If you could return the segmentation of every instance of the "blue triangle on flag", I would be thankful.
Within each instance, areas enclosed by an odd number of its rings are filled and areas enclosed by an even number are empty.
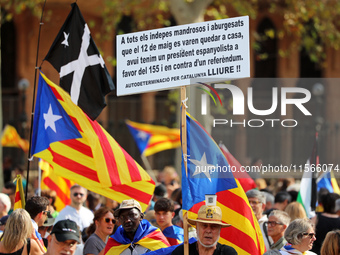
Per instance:
[[[32,147],[32,155],[36,153],[40,152],[48,148],[51,143],[72,139],[76,139],[82,137],[80,133],[74,124],[71,119],[57,99],[53,93],[50,87],[41,75],[39,75],[37,98],[35,109],[33,126]],[[76,105],[73,107],[77,107]]]
[[[129,125],[127,125],[129,129],[129,130],[133,137],[141,154],[143,154],[143,153],[147,146],[150,138],[151,138],[151,134],[145,132],[137,129]]]

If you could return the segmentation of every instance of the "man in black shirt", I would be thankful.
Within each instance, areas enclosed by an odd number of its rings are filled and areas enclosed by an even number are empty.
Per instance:
[[[222,222],[222,212],[220,207],[216,206],[210,206],[204,205],[200,207],[198,212],[197,219],[188,219],[188,222],[193,225],[196,225],[197,241],[189,245],[189,255],[209,254],[214,255],[237,255],[236,250],[230,246],[225,245],[218,243],[220,235],[221,228],[232,226]],[[175,249],[172,253],[172,255],[184,255],[184,245],[182,244]]]

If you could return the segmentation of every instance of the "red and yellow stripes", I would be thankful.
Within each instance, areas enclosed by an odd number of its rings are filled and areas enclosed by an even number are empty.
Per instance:
[[[24,193],[21,176],[19,175],[17,175],[16,180],[16,186],[15,197],[15,201],[13,210],[15,210],[21,208],[25,209],[25,198]]]
[[[2,132],[1,143],[3,147],[16,147],[21,148],[23,151],[27,152],[29,147],[29,142],[26,140],[21,138],[17,132],[17,130],[12,126],[7,124]]]
[[[35,156],[42,158],[51,164],[56,174],[73,181],[86,188],[102,195],[120,202],[125,199],[137,199],[145,210],[152,196],[155,185],[153,181],[143,168],[136,163],[131,157],[97,122],[88,118],[79,107],[73,104],[69,95],[58,86],[54,84],[42,74],[41,75],[52,90],[52,91],[81,134],[82,138],[52,143],[48,149],[38,153]]]
[[[265,252],[265,247],[261,231],[257,220],[250,206],[247,198],[242,188],[237,180],[236,180],[238,187],[233,189],[222,191],[217,193],[217,205],[222,209],[222,221],[229,224],[233,224],[230,227],[221,229],[221,234],[219,242],[233,247],[239,254],[260,255]],[[204,200],[200,203],[194,205],[188,213],[188,218],[197,218],[197,213],[199,209],[204,203]]]
[[[169,247],[170,245],[168,241],[164,235],[162,234],[161,230],[157,228],[156,230],[150,233],[144,237],[144,238],[137,242],[139,244],[153,251],[156,250],[163,248]]]
[[[166,248],[170,246],[169,242],[168,241],[162,233],[160,229],[156,229],[138,241],[136,243],[152,251],[154,251],[162,248]],[[107,243],[104,254],[107,255],[111,255],[120,254],[131,245],[131,243],[125,244],[120,243],[111,237],[110,237]]]
[[[53,190],[55,191],[57,195],[56,200],[54,205],[55,205],[57,211],[61,211],[66,205],[70,204],[71,201],[70,196],[70,189],[71,187],[75,182],[66,179],[55,174],[53,170],[50,166],[49,163],[43,160],[40,160],[39,165],[40,167],[43,171],[41,183],[41,188],[42,190],[47,189]]]
[[[148,156],[164,150],[176,148],[181,145],[180,138],[180,130],[175,128],[170,128],[163,126],[139,123],[128,120],[125,120],[127,124],[136,129],[144,132],[151,135],[147,146],[142,155]]]

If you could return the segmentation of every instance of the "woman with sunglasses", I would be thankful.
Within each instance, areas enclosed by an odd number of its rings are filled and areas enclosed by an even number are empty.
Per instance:
[[[284,247],[280,249],[280,253],[283,255],[299,254],[308,255],[316,255],[316,253],[308,251],[312,249],[314,241],[316,240],[313,225],[309,219],[296,219],[290,223],[286,230],[283,237],[287,240],[288,244],[284,246]]]
[[[102,207],[95,211],[94,216],[93,223],[89,226],[87,230],[87,234],[89,237],[84,244],[83,255],[98,255],[105,247],[108,238],[113,232],[115,228],[115,223],[114,214],[113,210],[107,207]]]

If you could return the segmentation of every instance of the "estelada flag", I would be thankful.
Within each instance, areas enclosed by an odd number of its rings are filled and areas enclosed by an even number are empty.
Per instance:
[[[92,120],[96,119],[106,105],[105,96],[107,94],[115,88],[111,77],[105,65],[105,63],[91,36],[90,31],[81,13],[77,4],[73,2],[72,9],[54,41],[45,59],[52,64],[55,69],[60,73],[60,86],[71,95],[72,101],[80,107]]]
[[[7,124],[2,132],[1,143],[3,147],[16,147],[20,148],[24,151],[27,152],[29,147],[29,142],[26,140],[21,138],[17,132],[17,130],[12,126]]]
[[[244,191],[245,192],[246,192],[257,187],[255,181],[251,178],[249,174],[241,169],[242,168],[241,164],[237,161],[235,157],[232,155],[224,144],[220,143],[219,146],[221,150],[225,156],[228,162],[233,169],[233,173],[234,177],[238,180],[242,187]]]
[[[222,222],[233,225],[227,228],[222,228],[221,231],[219,242],[233,247],[239,254],[262,255],[265,251],[265,247],[261,231],[257,220],[250,206],[245,193],[240,184],[234,177],[230,169],[230,165],[217,144],[201,125],[187,114],[186,119],[187,131],[187,155],[182,157],[182,183],[183,209],[187,211],[189,218],[196,219],[198,210],[205,202],[205,194],[217,194],[217,205],[222,209]],[[184,160],[187,160],[187,174],[184,167]]]
[[[15,202],[13,210],[19,209],[20,208],[25,209],[25,200],[24,191],[22,183],[21,175],[17,175],[16,179],[15,178],[14,182],[16,181],[16,187],[15,198]]]
[[[139,226],[136,231],[134,236],[134,240],[131,240],[126,236],[125,231],[122,225],[119,226],[113,235],[111,235],[107,242],[104,252],[105,255],[111,255],[122,254],[123,251],[127,249],[132,248],[131,246],[137,244],[144,247],[145,251],[149,250],[154,251],[163,248],[169,247],[170,245],[166,238],[160,229],[153,226],[147,220],[143,219],[139,224]],[[135,251],[133,254],[137,254]]]
[[[140,202],[144,211],[146,209],[153,194],[155,183],[146,172],[96,121],[92,121],[81,109],[72,102],[69,94],[46,78],[47,77],[40,72],[36,104],[34,117],[32,141],[32,155],[45,160],[52,166],[56,174],[73,181],[82,186],[90,190],[119,202],[128,199],[134,199]]]
[[[70,196],[70,188],[76,183],[60,176],[55,174],[53,169],[51,168],[49,163],[41,159],[39,161],[39,166],[42,171],[43,171],[42,175],[41,184],[41,189],[44,190],[44,189],[53,190],[56,192],[56,199],[54,204],[56,208],[57,211],[61,211],[65,206],[70,204],[71,201]]]
[[[180,130],[176,128],[170,128],[163,126],[139,123],[128,120],[125,121],[139,149],[141,154],[145,156],[149,156],[158,152],[165,150],[176,148],[180,146]]]

